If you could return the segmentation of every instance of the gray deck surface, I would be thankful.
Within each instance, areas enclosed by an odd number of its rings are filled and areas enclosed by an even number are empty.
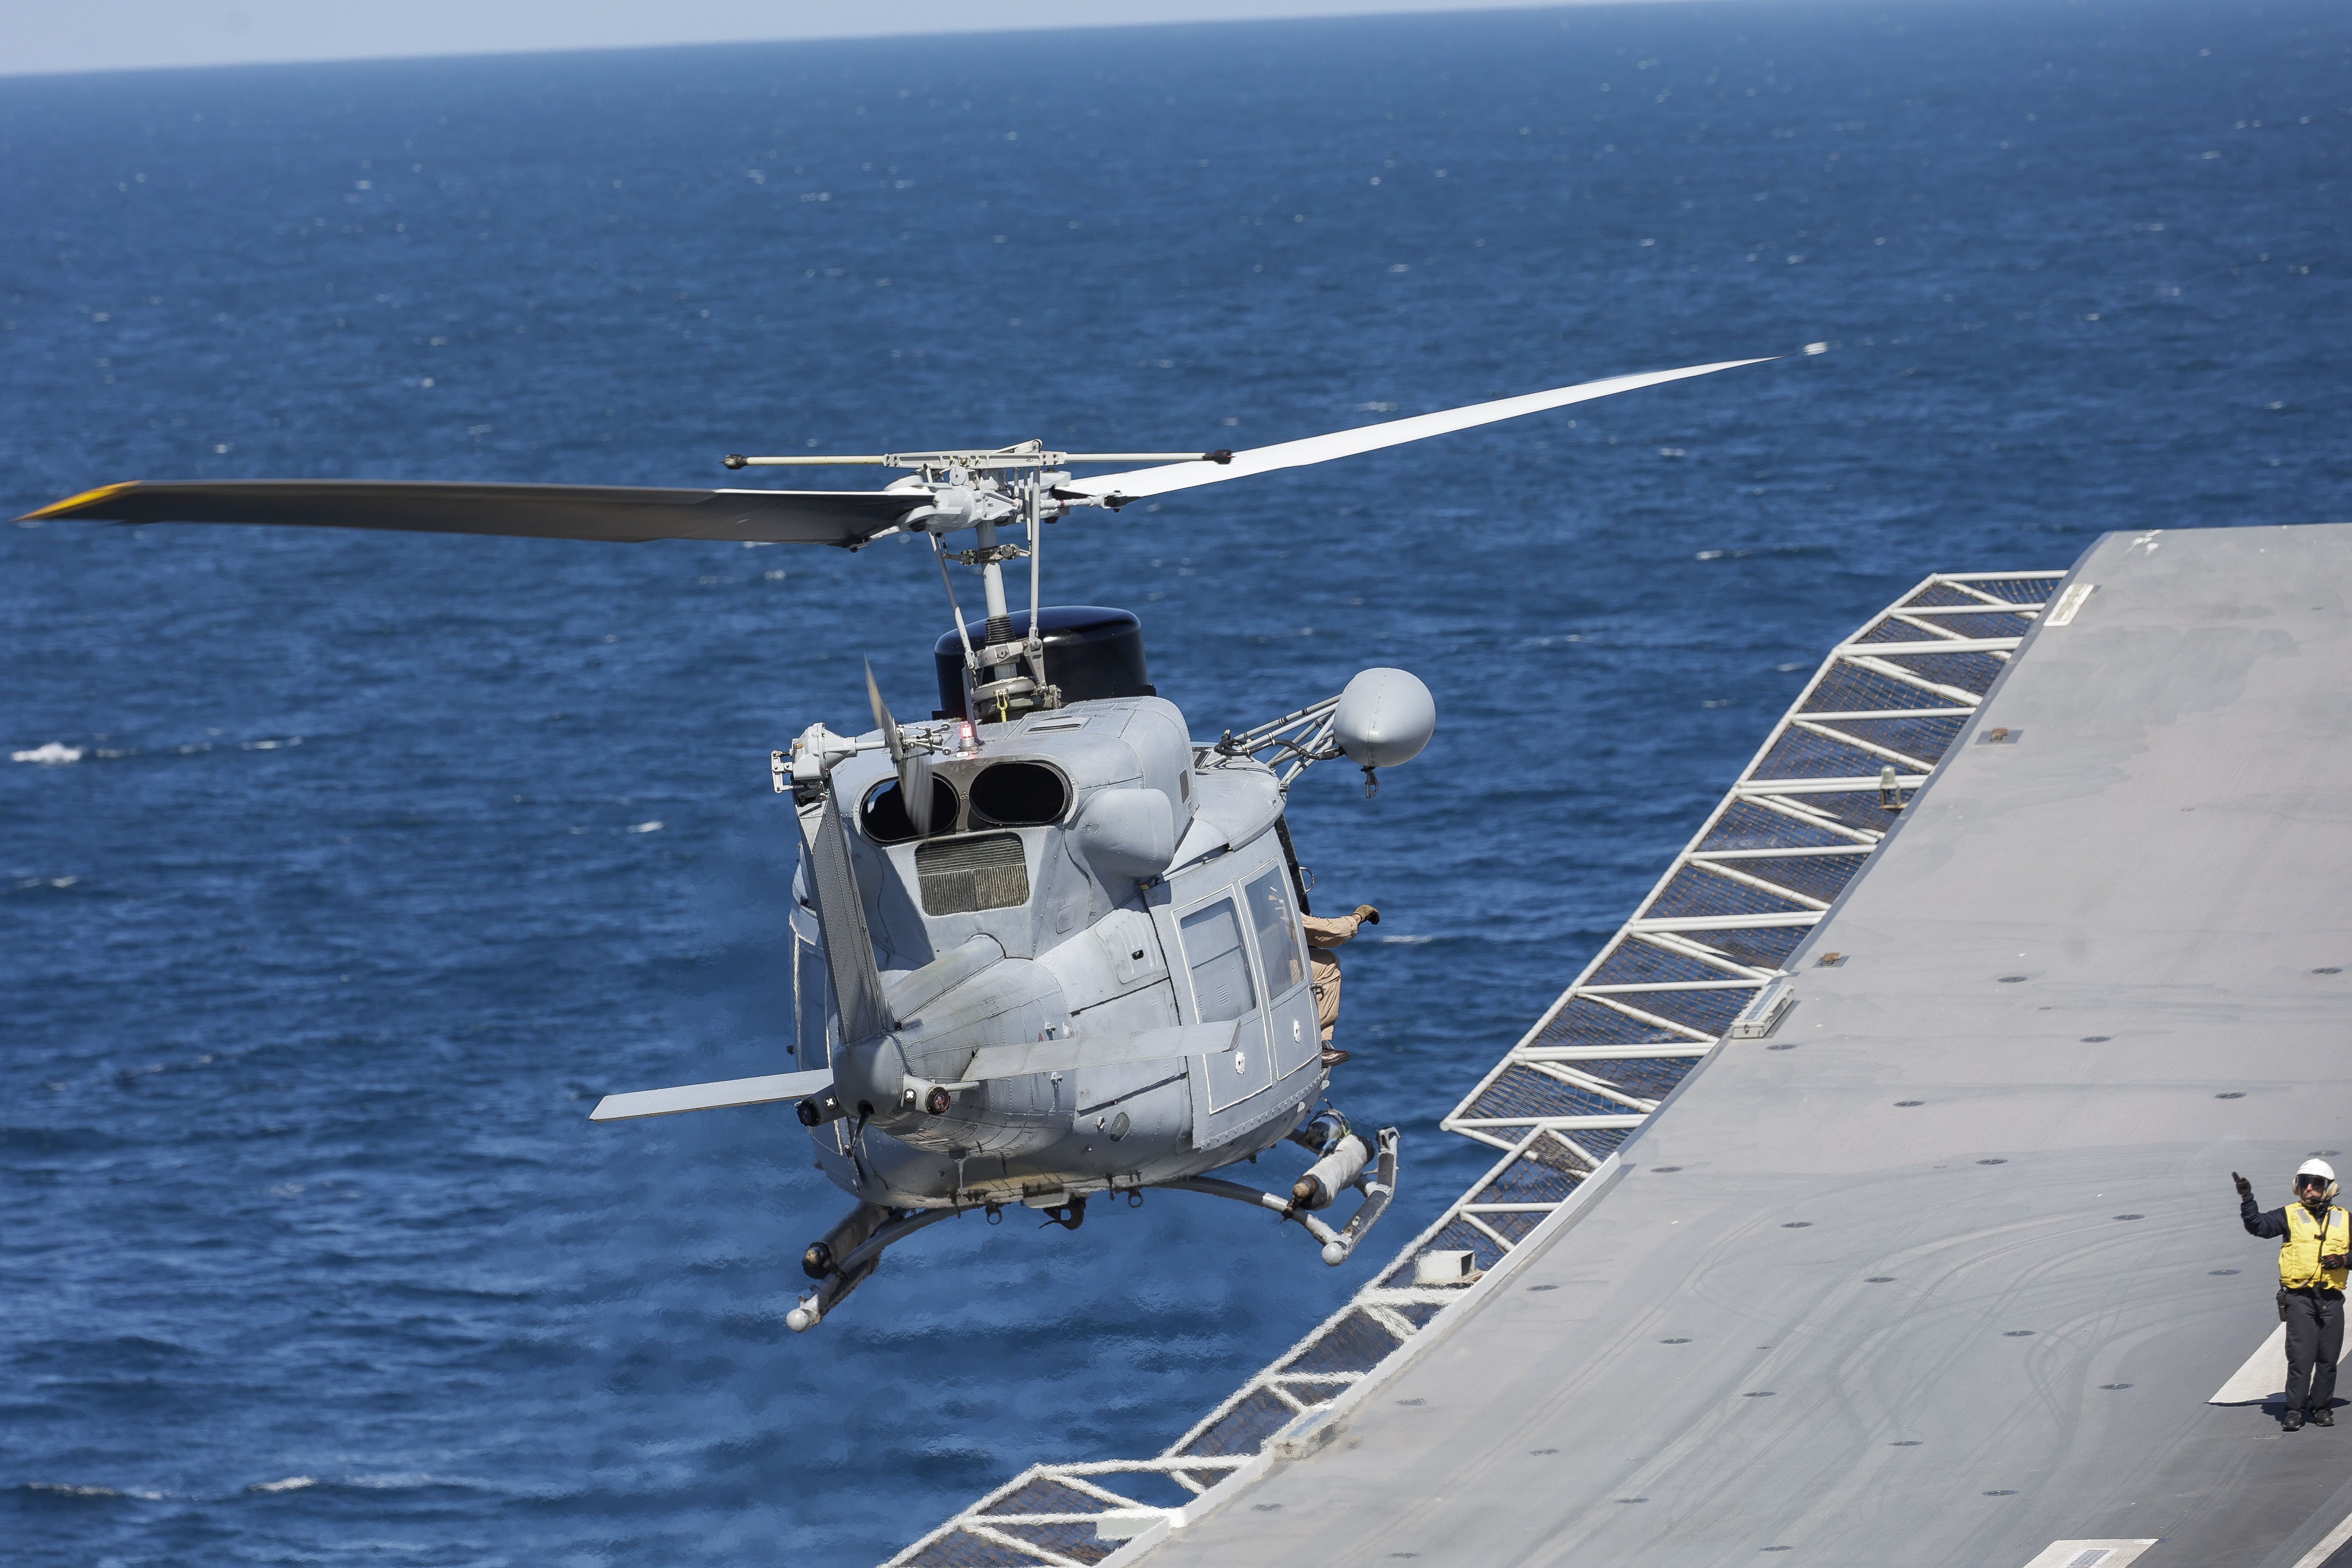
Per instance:
[[[2252,1175],[2266,1207],[2287,1200],[2287,1174],[2311,1152],[2352,1148],[2352,525],[2107,536],[2073,579],[2098,585],[2071,626],[2038,626],[1968,735],[1793,963],[1801,998],[1770,1041],[1729,1041],[1625,1150],[1632,1172],[1352,1418],[1329,1448],[1286,1465],[1148,1556],[1151,1566],[1423,1563],[1677,1568],[1759,1563],[2019,1568],[2055,1540],[2159,1536],[2145,1568],[2288,1568],[2352,1508],[2352,1425],[2284,1436],[2273,1415],[2205,1402],[2274,1328],[2275,1246],[2242,1234],[2229,1173]],[[2022,731],[2014,745],[1975,744],[1994,725]]]

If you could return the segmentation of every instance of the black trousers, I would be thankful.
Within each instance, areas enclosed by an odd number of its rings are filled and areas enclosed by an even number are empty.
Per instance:
[[[2337,1363],[2345,1331],[2344,1296],[2339,1292],[2315,1289],[2288,1291],[2284,1296],[2287,1363],[2285,1399],[2288,1411],[2330,1408],[2335,1394]]]

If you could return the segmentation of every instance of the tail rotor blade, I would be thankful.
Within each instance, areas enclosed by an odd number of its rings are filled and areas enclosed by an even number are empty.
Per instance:
[[[907,744],[882,696],[869,662],[866,665],[866,678],[873,715],[898,771],[901,799],[916,836],[928,837],[932,828],[931,771],[928,756]]]
[[[895,763],[901,759],[905,750],[901,735],[880,692],[869,661],[865,665],[865,674],[873,717],[882,735],[889,755]]]
[[[933,803],[932,771],[929,760],[922,753],[909,750],[898,762],[898,774],[900,793],[910,824],[917,837],[928,837],[933,829],[932,812]]]

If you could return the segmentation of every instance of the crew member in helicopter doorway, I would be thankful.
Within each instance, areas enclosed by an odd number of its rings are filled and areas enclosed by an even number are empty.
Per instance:
[[[1323,1066],[1332,1068],[1349,1059],[1352,1054],[1332,1044],[1339,1015],[1341,985],[1341,965],[1334,949],[1351,940],[1363,923],[1379,924],[1380,912],[1373,905],[1360,904],[1350,914],[1336,917],[1302,917],[1310,952],[1312,987],[1316,998],[1321,1038]]]

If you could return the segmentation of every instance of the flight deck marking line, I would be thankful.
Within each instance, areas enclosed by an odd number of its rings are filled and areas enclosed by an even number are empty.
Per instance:
[[[2066,588],[2061,595],[2043,624],[2054,627],[2069,626],[2095,589],[2097,584],[2078,582]]]
[[[2282,1322],[2267,1336],[2262,1344],[2207,1402],[2211,1405],[2225,1405],[2263,1403],[2273,1397],[2283,1397],[2287,1369],[2285,1348],[2285,1324]]]
[[[2056,1541],[2025,1564],[2023,1568],[2125,1568],[2161,1538],[2125,1539]]]
[[[2320,1568],[2336,1550],[2352,1539],[2352,1516],[2348,1516],[2339,1522],[2294,1564],[2294,1568]]]

